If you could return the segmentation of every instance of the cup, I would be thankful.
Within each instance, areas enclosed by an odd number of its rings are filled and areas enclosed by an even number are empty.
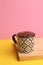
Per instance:
[[[18,51],[22,53],[29,53],[33,51],[34,49],[34,43],[35,33],[28,31],[22,31],[24,32],[20,32],[16,34],[15,33],[12,37],[13,42],[14,41],[18,48]]]

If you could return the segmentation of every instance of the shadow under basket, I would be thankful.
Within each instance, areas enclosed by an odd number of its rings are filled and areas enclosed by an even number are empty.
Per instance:
[[[16,45],[15,45],[17,52],[18,60],[22,61],[25,60],[34,60],[43,59],[43,38],[39,38],[35,39],[35,41],[34,50],[30,53],[25,53],[27,54],[21,53],[19,52]]]

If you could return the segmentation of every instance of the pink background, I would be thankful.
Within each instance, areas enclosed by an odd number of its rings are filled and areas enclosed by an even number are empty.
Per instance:
[[[36,37],[43,37],[43,0],[0,0],[0,39],[11,39],[12,34],[16,33],[20,31],[26,30],[30,31],[28,30],[35,32],[36,33]]]

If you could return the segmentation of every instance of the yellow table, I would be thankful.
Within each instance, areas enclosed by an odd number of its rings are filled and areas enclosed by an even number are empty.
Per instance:
[[[0,65],[43,65],[43,60],[34,60],[22,61],[18,61],[17,58],[16,52],[14,46],[14,44],[12,40],[0,40]]]

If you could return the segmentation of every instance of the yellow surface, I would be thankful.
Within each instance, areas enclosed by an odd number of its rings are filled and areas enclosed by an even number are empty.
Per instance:
[[[43,60],[35,60],[23,61],[18,61],[16,53],[14,46],[14,42],[11,40],[0,40],[0,65],[43,65]]]

